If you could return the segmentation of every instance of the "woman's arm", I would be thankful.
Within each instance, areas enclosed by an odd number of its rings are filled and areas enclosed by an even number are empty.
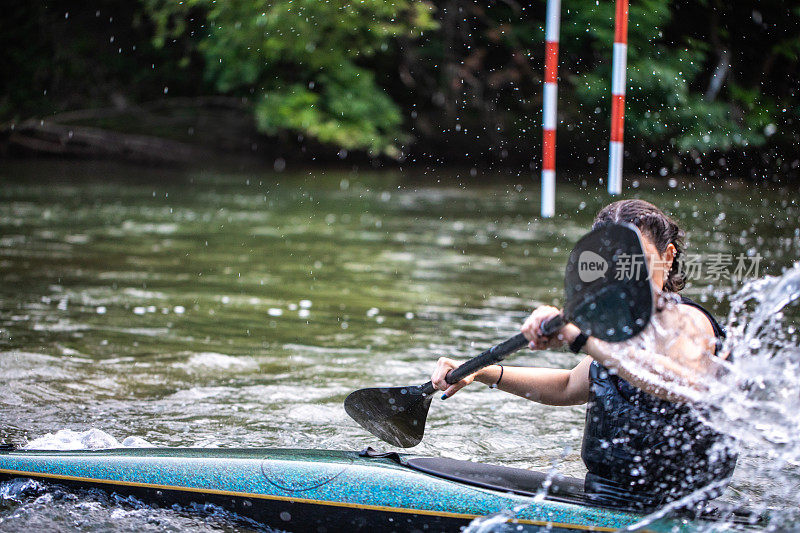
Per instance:
[[[588,370],[592,358],[586,357],[572,370],[546,368],[503,366],[502,378],[497,388],[503,391],[537,402],[550,405],[575,405],[585,403],[589,396],[589,387]],[[460,364],[456,361],[446,358],[440,358],[431,380],[437,389],[445,391],[448,397],[475,380],[488,385],[496,384],[500,376],[500,367],[496,365],[489,366],[455,384],[449,385],[444,379],[448,372]]]
[[[583,351],[633,385],[657,397],[672,401],[691,400],[706,388],[706,382],[714,365],[712,358],[714,352],[715,336],[709,320],[703,313],[691,306],[681,304],[671,305],[654,315],[650,323],[640,335],[630,341],[612,344],[591,337],[583,347]],[[540,329],[542,323],[559,312],[553,307],[541,307],[532,314],[523,327],[523,334],[532,341],[531,347],[551,347],[571,343],[580,332],[574,324],[568,324],[552,337],[541,336]]]
[[[638,388],[662,399],[670,401],[689,401],[707,389],[708,381],[717,365],[713,362],[716,340],[712,326],[705,314],[691,306],[680,304],[670,306],[656,315],[642,333],[640,339],[615,345],[590,337],[583,351],[606,367],[615,370],[618,375]]]
[[[586,356],[578,365],[571,370],[533,367],[514,367],[504,366],[502,379],[497,388],[506,392],[540,403],[557,406],[582,404],[589,400],[589,378],[588,373],[592,358]],[[501,371],[496,364],[477,372],[476,380],[488,385],[496,383]]]

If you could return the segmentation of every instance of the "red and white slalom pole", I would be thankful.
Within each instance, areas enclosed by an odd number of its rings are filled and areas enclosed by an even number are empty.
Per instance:
[[[620,194],[622,186],[624,121],[626,78],[627,45],[628,11],[628,0],[616,0],[615,29],[615,41],[613,47],[612,80],[612,102],[611,133],[609,155],[608,191],[612,195]]]
[[[546,29],[545,72],[543,88],[543,132],[542,167],[541,216],[548,218],[555,215],[555,165],[557,90],[558,51],[559,43],[560,6],[561,0],[548,0],[546,12]]]

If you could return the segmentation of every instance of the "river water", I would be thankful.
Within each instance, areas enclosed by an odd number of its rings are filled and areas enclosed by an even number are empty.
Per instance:
[[[279,172],[248,167],[189,170],[132,167],[108,163],[25,161],[0,167],[0,400],[3,406],[1,435],[14,443],[77,447],[142,439],[155,446],[255,446],[354,449],[384,446],[345,415],[341,402],[350,391],[369,386],[423,383],[438,356],[469,357],[514,334],[534,305],[560,302],[567,253],[609,198],[593,176],[559,188],[558,217],[543,222],[538,216],[538,182],[530,176],[461,172],[312,170]],[[447,401],[432,404],[424,442],[413,451],[541,469],[557,463],[560,472],[581,477],[584,471],[579,454],[585,407],[546,407],[476,385]],[[650,200],[674,215],[687,230],[689,251],[707,257],[761,257],[757,275],[778,274],[798,259],[800,216],[797,194],[753,186],[642,180],[626,195]],[[75,494],[40,486],[0,486],[0,529],[123,530],[248,530],[224,514],[155,509],[97,494]],[[743,456],[726,500],[759,505],[772,481],[762,463],[770,459],[756,453]],[[737,283],[712,276],[694,280],[685,293],[724,318]],[[569,368],[578,361],[571,353],[525,351],[514,357],[514,364]]]

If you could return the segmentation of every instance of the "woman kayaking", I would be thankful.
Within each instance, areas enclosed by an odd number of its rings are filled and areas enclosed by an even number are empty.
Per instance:
[[[547,305],[537,308],[520,328],[533,350],[552,349],[566,344],[572,352],[587,354],[573,369],[534,368],[491,365],[452,385],[445,382],[445,375],[461,363],[448,358],[440,358],[431,378],[433,385],[448,397],[474,381],[544,404],[561,406],[588,403],[582,449],[582,458],[587,468],[585,491],[588,498],[597,504],[651,509],[698,491],[697,500],[713,498],[721,493],[735,468],[736,456],[728,439],[703,424],[689,405],[690,399],[702,394],[703,385],[716,367],[714,357],[725,334],[713,316],[701,306],[677,294],[685,285],[685,277],[680,261],[683,252],[683,233],[675,222],[654,205],[641,200],[623,200],[611,204],[600,211],[594,222],[594,228],[607,223],[631,223],[640,230],[652,285],[661,302],[656,324],[651,323],[641,335],[646,338],[646,350],[641,342],[613,345],[584,334],[574,324],[568,324],[549,337],[541,334],[541,325],[561,312]]]

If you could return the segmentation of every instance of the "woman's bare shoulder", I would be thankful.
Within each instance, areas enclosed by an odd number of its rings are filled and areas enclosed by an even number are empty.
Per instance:
[[[678,304],[677,309],[678,313],[682,320],[687,326],[694,326],[694,332],[698,334],[704,334],[710,337],[715,337],[714,329],[708,316],[701,310],[694,306],[686,304]]]

